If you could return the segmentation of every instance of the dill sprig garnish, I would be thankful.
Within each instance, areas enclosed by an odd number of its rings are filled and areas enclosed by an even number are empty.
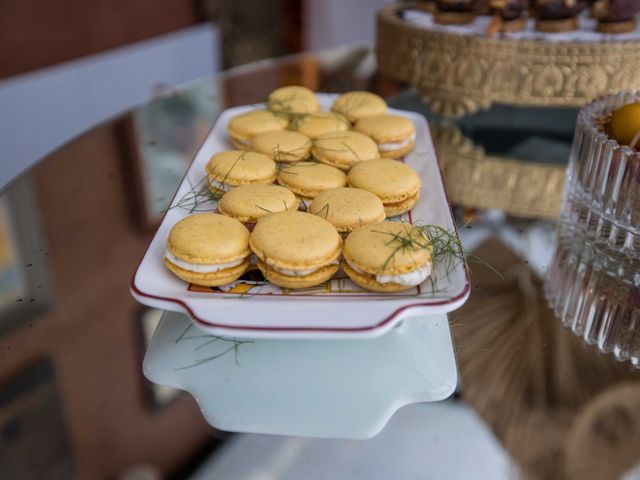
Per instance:
[[[380,268],[378,273],[384,273],[389,265],[394,259],[399,252],[404,253],[415,251],[424,250],[433,251],[428,239],[421,228],[404,228],[404,232],[400,233],[391,232],[387,232],[379,230],[372,230],[372,232],[389,236],[391,238],[385,244],[393,248],[391,253]]]
[[[233,338],[229,338],[212,335],[201,334],[186,336],[193,326],[194,325],[190,323],[187,327],[175,341],[174,343],[177,344],[183,341],[197,339],[207,339],[195,347],[194,352],[198,351],[217,342],[222,342],[230,345],[224,350],[213,355],[195,360],[193,364],[183,366],[175,369],[177,371],[183,370],[195,367],[222,357],[233,351],[234,355],[234,361],[238,367],[240,366],[238,358],[240,346],[246,344],[253,344],[253,341],[245,340],[240,340]]]
[[[223,176],[216,174],[212,177],[211,175],[215,173],[213,170],[207,172],[203,179],[194,185],[188,177],[186,177],[190,187],[188,191],[173,205],[168,207],[165,212],[174,208],[180,208],[190,211],[188,213],[212,211],[211,203],[220,199],[225,192],[221,190],[211,188],[211,183],[215,181],[224,185],[228,177],[231,172],[240,160],[244,159],[247,152],[242,152]],[[208,205],[204,208],[200,208],[204,205]]]
[[[327,203],[314,215],[321,216],[326,219],[328,217],[329,213],[330,207],[329,203]]]
[[[277,213],[273,211],[259,205],[255,204],[254,207],[259,209],[270,214]],[[288,211],[288,206],[285,200],[283,199],[282,201],[284,209],[283,211]]]
[[[437,225],[422,225],[417,227],[427,238],[432,250],[431,254],[434,264],[442,264],[444,267],[445,275],[449,275],[457,266],[462,261],[467,268],[466,259],[468,255],[465,251],[456,233]]]
[[[331,113],[344,121],[347,126],[351,124],[348,119],[342,112],[323,112],[319,111],[311,112],[301,112],[295,111],[290,107],[290,102],[298,97],[295,94],[289,97],[281,99],[267,99],[264,103],[265,107],[274,114],[289,121],[289,129],[295,131],[299,129],[301,123],[309,116],[313,116],[319,113]]]
[[[289,123],[289,128],[292,130],[297,130],[303,118],[315,112],[297,112],[291,109],[289,102],[295,99],[296,95],[294,95],[285,99],[267,99],[264,103],[267,109],[276,115],[286,119]]]
[[[385,243],[394,249],[381,267],[379,272],[383,273],[399,252],[405,252],[418,251],[422,249],[430,251],[432,261],[434,266],[441,266],[445,276],[448,277],[461,262],[469,270],[469,262],[474,261],[487,267],[501,277],[500,273],[477,256],[466,251],[463,246],[455,230],[451,231],[441,226],[428,224],[426,225],[414,224],[412,228],[408,228],[402,233],[375,231],[379,233],[390,236],[389,241]],[[437,288],[437,279],[432,278],[432,288]]]
[[[434,262],[444,263],[447,276],[454,270],[459,262],[462,261],[466,269],[470,271],[469,263],[475,263],[484,266],[492,271],[502,279],[503,275],[491,265],[476,255],[466,250],[463,246],[457,234],[441,227],[433,225],[418,225],[418,228],[424,231],[433,247],[432,257]],[[463,229],[469,224],[466,222],[462,227]]]
[[[362,106],[367,103],[366,96],[364,95],[356,95],[358,94],[349,96],[347,101],[344,105],[338,112],[346,116],[349,112]]]
[[[189,213],[210,211],[212,208],[209,204],[219,199],[219,195],[209,189],[207,177],[204,177],[201,181],[194,185],[188,177],[187,180],[190,187],[189,191],[182,196],[173,206],[169,206],[165,211],[175,208],[181,208],[189,211]],[[203,205],[209,205],[205,208],[201,208]]]
[[[354,149],[347,144],[345,140],[351,137],[347,136],[333,136],[329,137],[325,137],[321,138],[322,141],[327,140],[343,140],[341,143],[344,148],[339,148],[331,147],[316,143],[314,146],[315,150],[325,152],[345,152],[350,151],[358,160],[362,160],[354,150]]]
[[[351,138],[347,135],[338,135],[340,136],[336,136],[324,137],[320,138],[320,140],[338,140]]]
[[[298,162],[278,163],[277,168],[279,172],[288,174],[293,175],[298,175],[298,172],[289,171],[293,167],[311,167],[319,164],[316,162],[312,162],[307,160],[303,160]]]
[[[302,152],[307,151],[306,155],[298,161],[303,161],[307,160],[310,156],[310,150],[309,148],[312,143],[311,141],[307,141],[299,147],[288,150],[281,150],[279,143],[273,148],[272,155],[273,160],[279,163],[284,163],[287,161],[282,159],[288,156],[297,156],[298,152]]]
[[[353,148],[349,146],[346,142],[342,142],[343,145],[359,160],[361,160],[361,157],[357,154]]]
[[[253,205],[257,208],[271,214],[274,213],[274,212],[270,210],[259,205]],[[285,206],[286,208],[286,204],[285,202]]]

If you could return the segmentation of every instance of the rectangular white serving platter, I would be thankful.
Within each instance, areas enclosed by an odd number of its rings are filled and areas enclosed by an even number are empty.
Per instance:
[[[444,266],[436,263],[431,277],[417,288],[393,294],[383,294],[364,291],[342,275],[321,286],[302,290],[284,290],[246,275],[223,290],[190,286],[173,275],[163,264],[166,240],[173,225],[191,212],[175,205],[197,185],[203,186],[206,164],[210,157],[219,151],[233,149],[227,135],[227,123],[235,115],[261,106],[250,105],[225,110],[216,121],[187,172],[162,222],[135,273],[131,285],[132,295],[141,303],[153,307],[186,313],[199,328],[216,335],[250,338],[315,338],[319,339],[368,338],[380,336],[407,317],[419,315],[435,315],[450,312],[460,307],[468,298],[470,287],[468,274],[462,262],[446,273]],[[390,113],[406,116],[412,120],[416,128],[416,143],[413,151],[402,160],[417,171],[422,181],[421,197],[415,207],[403,219],[413,223],[437,225],[455,233],[455,227],[426,120],[421,114],[391,109]],[[323,110],[328,110],[336,95],[318,94]],[[216,211],[215,201],[207,205],[199,205],[198,210]]]

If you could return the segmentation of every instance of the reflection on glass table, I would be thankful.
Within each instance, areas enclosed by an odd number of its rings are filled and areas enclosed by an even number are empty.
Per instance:
[[[548,270],[555,226],[550,205],[536,209],[536,205],[560,194],[564,181],[563,160],[571,141],[576,111],[558,112],[557,124],[547,127],[547,114],[531,115],[499,108],[449,125],[427,111],[415,92],[376,73],[373,52],[361,46],[255,63],[167,92],[119,118],[96,127],[52,154],[0,192],[0,365],[0,399],[10,398],[17,382],[43,358],[51,366],[61,409],[50,413],[66,425],[57,433],[30,422],[11,423],[5,403],[0,403],[0,419],[4,442],[16,449],[32,436],[48,440],[63,432],[70,449],[59,448],[58,466],[69,453],[77,478],[113,478],[138,464],[148,464],[164,474],[185,477],[193,463],[221,443],[225,435],[210,428],[190,395],[178,395],[168,402],[151,402],[141,367],[146,343],[139,327],[145,311],[128,295],[131,277],[188,165],[219,112],[231,106],[260,102],[278,85],[298,83],[320,91],[373,90],[386,97],[389,105],[426,113],[435,134],[448,138],[467,137],[470,143],[460,142],[467,152],[480,145],[492,163],[490,169],[474,154],[442,158],[452,203],[466,248],[493,268],[472,262],[472,293],[467,306],[449,316],[460,376],[459,393],[450,401],[456,409],[471,409],[488,430],[472,438],[479,448],[488,448],[489,433],[525,476],[539,478],[616,478],[639,461],[638,443],[637,374],[573,336],[550,311],[541,293],[541,279]],[[419,422],[428,415],[426,407],[407,411],[425,448],[442,435],[443,423]],[[525,172],[533,172],[544,180],[541,189],[513,208],[516,186],[531,187]],[[447,163],[468,161],[470,156],[475,165],[464,164],[447,174]],[[385,451],[401,448],[382,432]],[[482,194],[472,187],[477,175]]]

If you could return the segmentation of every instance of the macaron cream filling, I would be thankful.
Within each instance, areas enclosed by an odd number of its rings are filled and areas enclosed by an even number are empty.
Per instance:
[[[210,186],[220,191],[226,192],[232,189],[233,185],[221,182],[210,176],[209,177],[208,181],[210,185]]]
[[[250,138],[242,139],[243,138],[234,137],[234,139],[237,143],[245,146],[249,146],[251,142]]]
[[[432,269],[430,264],[428,263],[423,266],[415,270],[403,274],[393,275],[383,275],[381,274],[375,275],[376,281],[381,284],[393,283],[408,286],[415,286],[419,285],[427,279],[431,273]],[[369,273],[356,266],[345,258],[345,260],[353,270],[359,273],[369,275]]]
[[[278,268],[270,265],[269,267],[274,270],[284,275],[293,276],[304,276],[312,274],[321,269],[331,265],[339,265],[339,261],[340,260],[336,259],[322,266],[306,269],[298,269],[294,270],[290,269]]]
[[[431,266],[427,264],[418,269],[404,274],[396,275],[376,275],[376,281],[381,284],[390,283],[394,283],[407,286],[415,286],[419,285],[427,279],[431,273]]]
[[[173,264],[185,270],[198,273],[212,273],[217,272],[240,265],[247,261],[247,257],[229,262],[217,264],[196,264],[179,259],[167,249],[165,252],[165,257]]]
[[[403,148],[407,146],[413,142],[416,138],[416,134],[414,132],[410,137],[404,140],[397,142],[382,143],[378,144],[379,151],[391,151]]]

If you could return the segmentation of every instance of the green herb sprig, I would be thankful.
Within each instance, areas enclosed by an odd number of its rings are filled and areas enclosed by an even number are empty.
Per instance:
[[[288,160],[282,160],[292,155],[297,156],[299,152],[303,152],[310,149],[309,148],[312,143],[310,140],[298,147],[290,150],[285,150],[281,149],[279,143],[273,148],[272,155],[273,160],[282,164]],[[304,161],[310,158],[310,151],[305,156],[297,161]]]
[[[210,203],[220,199],[225,192],[212,189],[210,183],[214,181],[224,184],[228,177],[239,161],[244,159],[247,152],[242,152],[235,160],[230,169],[224,175],[218,173],[211,177],[214,171],[207,172],[203,179],[194,185],[188,177],[186,177],[190,187],[188,191],[173,205],[168,207],[165,211],[175,208],[179,208],[190,211],[188,213],[201,212],[207,212],[212,210]]]
[[[434,266],[442,266],[444,277],[448,277],[462,261],[465,268],[469,270],[469,262],[473,261],[483,265],[495,272],[498,276],[503,277],[497,270],[475,255],[468,252],[464,249],[458,236],[455,231],[451,231],[441,226],[415,224],[401,233],[379,231],[375,232],[391,237],[386,244],[394,248],[379,270],[383,273],[399,252],[427,250],[431,255]],[[431,277],[432,288],[437,288],[437,278]]]
[[[326,219],[328,218],[330,210],[330,205],[329,203],[325,203],[325,205],[319,210],[315,213],[315,215],[320,216]]]
[[[255,343],[252,341],[244,340],[240,340],[233,338],[229,338],[212,335],[201,334],[191,335],[186,334],[192,329],[193,325],[191,322],[173,343],[177,344],[186,340],[205,339],[205,341],[201,343],[194,348],[194,352],[202,349],[217,342],[222,342],[230,345],[225,350],[210,356],[198,359],[192,364],[179,367],[174,370],[178,371],[193,368],[211,361],[215,360],[224,356],[231,352],[234,352],[234,361],[238,367],[240,364],[238,359],[239,353],[239,349],[242,345]]]
[[[210,190],[207,177],[205,177],[196,184],[194,185],[188,177],[187,178],[190,188],[174,205],[168,207],[165,212],[175,208],[186,209],[189,213],[211,211],[210,203],[219,199],[219,196],[214,192]],[[207,207],[202,206],[207,205]]]
[[[305,113],[307,112],[297,112],[291,109],[289,102],[295,99],[295,95],[294,95],[285,99],[268,99],[264,102],[267,109],[276,115],[287,120],[289,123],[289,128],[292,130],[298,130],[300,123],[309,115],[313,112]]]

